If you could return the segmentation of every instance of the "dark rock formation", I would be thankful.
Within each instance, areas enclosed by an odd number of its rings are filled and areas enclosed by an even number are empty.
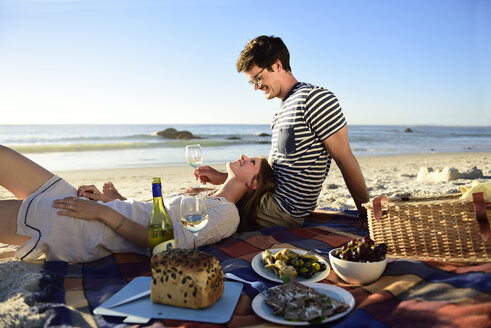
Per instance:
[[[200,137],[196,136],[195,136],[190,132],[185,130],[179,131],[173,128],[167,128],[167,129],[157,132],[157,135],[159,135],[165,138],[172,139],[186,140],[193,139],[201,139]]]

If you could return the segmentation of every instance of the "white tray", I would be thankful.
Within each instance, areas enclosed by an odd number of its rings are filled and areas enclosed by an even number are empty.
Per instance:
[[[242,283],[225,281],[224,284],[224,294],[215,304],[208,308],[202,309],[192,309],[160,304],[156,304],[151,301],[150,296],[145,297],[123,305],[112,308],[106,308],[130,296],[150,289],[151,277],[137,277],[115,294],[109,299],[94,310],[94,314],[102,315],[126,317],[123,322],[128,323],[146,323],[152,319],[167,319],[204,322],[209,323],[225,323],[230,320],[239,298],[243,287]]]

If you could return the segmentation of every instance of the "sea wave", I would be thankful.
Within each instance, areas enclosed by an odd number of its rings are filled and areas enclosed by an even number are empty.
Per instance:
[[[157,137],[161,139],[161,136],[155,136],[148,134],[142,134],[123,136],[74,136],[60,135],[52,134],[54,135],[41,136],[37,135],[27,136],[28,137],[20,135],[16,138],[11,136],[5,140],[9,143],[13,145],[27,144],[61,144],[96,143],[116,143],[121,140],[127,142],[142,140],[155,140]]]
[[[56,153],[92,151],[138,149],[174,148],[183,148],[187,145],[192,144],[199,144],[203,147],[228,147],[240,145],[255,144],[260,144],[269,143],[269,141],[241,140],[217,140],[195,139],[189,140],[174,140],[155,142],[108,142],[96,143],[92,142],[88,143],[81,142],[77,143],[25,144],[14,144],[6,145],[18,152],[26,154],[43,153]]]
[[[91,143],[95,144],[140,143],[173,143],[176,141],[180,143],[184,142],[197,141],[193,143],[198,143],[203,140],[212,146],[214,142],[242,141],[242,143],[262,143],[265,141],[269,142],[271,138],[269,134],[259,133],[213,134],[213,133],[195,134],[196,139],[182,140],[164,138],[155,133],[122,135],[86,136],[85,135],[79,136],[56,135],[56,134],[44,136],[35,135],[27,136],[8,136],[0,140],[3,144],[7,144],[11,146],[32,145],[44,145],[71,144],[75,145],[80,144],[87,144]]]
[[[63,144],[43,144],[11,145],[7,145],[11,148],[21,153],[29,154],[36,153],[44,153],[67,152],[93,151],[108,150],[120,150],[137,148],[150,148],[159,147],[159,145],[152,143],[138,142],[140,143],[130,142],[120,142],[118,143],[83,143],[69,144],[71,143]]]

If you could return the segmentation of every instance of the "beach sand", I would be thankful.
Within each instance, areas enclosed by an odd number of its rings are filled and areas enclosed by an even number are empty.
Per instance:
[[[368,187],[370,199],[380,195],[386,195],[390,198],[410,195],[417,196],[429,196],[455,192],[459,192],[461,186],[469,186],[473,180],[491,181],[491,152],[478,153],[418,154],[393,156],[363,157],[358,158]],[[102,170],[54,172],[78,188],[79,185],[95,184],[100,190],[106,181],[111,181],[123,196],[140,201],[151,200],[151,181],[154,176],[162,176],[163,192],[167,194],[182,191],[188,186],[196,185],[189,165],[178,166],[154,167]],[[36,290],[35,282],[39,276],[40,264],[34,265],[14,261],[11,257],[16,247],[0,244],[0,326],[5,327],[26,323],[30,326],[41,325],[49,317],[48,313],[33,319],[23,301],[26,296]],[[338,167],[333,163],[318,201],[318,207],[328,207],[336,209],[354,209],[354,205]],[[8,191],[0,187],[0,199],[10,199],[15,198]],[[211,166],[224,171],[225,164]],[[15,318],[8,313],[17,313]]]
[[[491,153],[479,153],[414,154],[408,155],[365,157],[357,158],[366,180],[370,198],[384,194],[389,197],[397,197],[409,195],[418,196],[436,195],[452,192],[458,192],[460,187],[469,184],[480,175],[474,173],[465,178],[456,178],[444,174],[417,180],[421,168],[432,169],[437,172],[446,168],[456,170],[459,174],[472,172],[474,167],[483,172],[481,180],[489,180],[491,176]],[[150,167],[104,170],[90,170],[55,172],[76,187],[93,184],[101,190],[104,182],[111,181],[123,196],[140,201],[147,201],[151,199],[151,185],[152,177],[161,176],[164,195],[182,191],[187,187],[197,184],[192,173],[193,169],[187,165],[177,166]],[[353,209],[354,205],[340,172],[334,161],[324,184],[318,203],[319,207],[331,207],[337,209]],[[0,199],[14,199],[13,195],[0,186]],[[225,164],[210,165],[221,171],[225,171]]]
[[[368,157],[359,157],[358,161],[366,180],[370,198],[384,194],[390,197],[397,197],[405,195],[424,196],[453,192],[458,192],[460,187],[471,183],[477,176],[471,173],[471,178],[453,179],[442,174],[441,181],[430,179],[418,181],[418,174],[422,168],[426,168],[441,171],[445,168],[454,169],[461,173],[471,172],[474,167],[482,171],[482,180],[489,180],[491,176],[491,153],[470,153],[420,154]],[[140,201],[146,201],[151,200],[151,185],[152,177],[161,176],[164,195],[182,191],[187,187],[197,184],[192,174],[193,168],[187,165],[177,166],[150,167],[104,170],[86,170],[53,172],[75,186],[95,184],[100,190],[105,182],[111,181],[123,196]],[[341,174],[334,161],[319,198],[318,206],[323,207],[327,206],[339,209],[355,208]],[[15,199],[13,195],[0,186],[0,199]],[[225,164],[210,165],[220,171],[225,171]]]

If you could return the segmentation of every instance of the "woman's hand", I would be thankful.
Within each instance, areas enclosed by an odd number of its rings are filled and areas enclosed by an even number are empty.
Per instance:
[[[57,212],[59,215],[75,217],[76,218],[90,220],[101,220],[103,216],[104,212],[108,207],[91,200],[80,199],[73,197],[69,197],[61,199],[55,200],[53,203],[53,207],[57,208],[62,210]]]
[[[228,176],[228,174],[226,173],[220,172],[213,168],[209,166],[199,166],[198,168],[194,170],[194,175],[197,181],[199,178],[199,181],[203,184],[210,183],[214,185],[218,185],[223,184],[226,180]]]
[[[99,201],[107,202],[113,200],[111,198],[99,191],[97,187],[93,185],[85,185],[79,187],[77,193],[78,197],[84,197],[88,198],[92,200]]]

